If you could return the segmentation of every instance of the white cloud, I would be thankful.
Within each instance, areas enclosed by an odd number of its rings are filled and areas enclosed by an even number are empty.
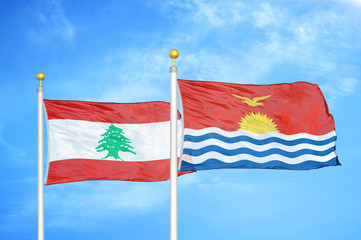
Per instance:
[[[330,81],[320,84],[320,87],[324,94],[327,101],[328,105],[330,108],[334,108],[336,104],[337,99],[340,97],[344,97],[354,93],[355,92],[359,82],[360,81],[354,78],[341,78],[339,79],[334,79]]]
[[[237,24],[244,21],[244,4],[239,1],[217,1],[195,0],[187,0],[183,1],[179,0],[175,0],[171,1],[167,1],[165,5],[165,9],[171,9],[178,8],[186,11],[194,23],[200,23],[208,27],[220,28],[225,26],[229,24]]]
[[[339,88],[343,93],[347,94],[354,93],[357,85],[358,84],[358,80],[353,78],[344,78],[340,80]]]
[[[257,26],[258,31],[266,37],[261,37],[246,48],[242,48],[240,44],[223,40],[223,44],[210,49],[200,43],[208,36],[212,36],[212,30],[192,34],[192,42],[185,41],[192,46],[186,54],[182,56],[182,70],[180,75],[190,79],[225,81],[244,83],[266,83],[268,75],[274,68],[283,64],[291,64],[300,69],[307,78],[302,80],[317,82],[328,81],[336,75],[338,79],[342,79],[342,75],[350,72],[346,67],[341,55],[332,51],[336,48],[348,50],[355,47],[361,40],[360,34],[356,32],[354,16],[340,10],[332,8],[325,10],[312,9],[299,16],[288,9],[277,7],[267,2],[256,8],[250,4],[242,6],[242,12],[251,12],[252,19],[246,19],[236,27],[241,31],[248,26]],[[235,32],[231,35],[243,38]],[[191,13],[186,11],[185,18]],[[187,7],[193,5],[188,2]],[[228,48],[227,44],[233,47]]]
[[[262,11],[257,11],[253,13],[253,15],[255,22],[255,26],[259,27],[263,27],[271,25],[277,26],[278,25],[282,23],[283,17],[282,12],[274,8],[267,2],[268,3],[262,3],[261,5]]]
[[[312,44],[312,42],[316,40],[315,35],[314,37],[313,28],[310,26],[305,25],[301,26],[298,26],[293,29],[293,32],[298,43],[302,45],[311,44]]]
[[[30,28],[28,32],[28,38],[32,41],[39,44],[44,45],[48,45],[54,39],[60,39],[68,43],[72,43],[75,38],[76,33],[75,28],[68,18],[65,14],[60,0],[52,0],[44,2],[38,4],[38,8],[35,12],[38,23],[35,27]]]
[[[332,0],[330,1],[335,1],[348,4],[351,4],[358,7],[361,7],[361,0]]]
[[[266,74],[276,66],[284,64],[292,64],[302,70],[302,75],[308,76],[306,81],[317,81],[315,82],[332,81],[340,81],[339,86],[346,83],[341,83],[343,76],[355,71],[355,67],[346,64],[340,51],[354,51],[361,42],[361,36],[356,27],[354,27],[357,20],[354,15],[347,13],[349,12],[333,8],[326,10],[313,9],[301,15],[297,15],[289,10],[275,7],[268,3],[261,4],[262,11],[256,11],[253,15],[255,19],[255,25],[259,27],[265,34],[266,40],[256,42],[250,50],[248,58],[256,63],[255,65],[262,66],[258,69]],[[253,69],[250,65],[249,69]]]
[[[221,6],[218,2],[212,3],[200,0],[194,0],[194,4],[197,10],[194,16],[194,21],[202,21],[208,23],[212,26],[219,28],[224,26],[227,24],[232,24],[241,22],[243,18],[240,13],[243,9],[243,4],[239,2],[227,2],[226,5],[223,1]]]

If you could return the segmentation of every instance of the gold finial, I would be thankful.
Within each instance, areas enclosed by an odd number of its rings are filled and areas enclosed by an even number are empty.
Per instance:
[[[36,76],[36,77],[40,82],[40,88],[41,86],[42,81],[45,79],[45,74],[41,72],[39,72]]]
[[[175,59],[178,58],[179,54],[178,50],[174,49],[172,49],[171,51],[170,49],[169,55],[173,60],[173,66],[175,66]]]

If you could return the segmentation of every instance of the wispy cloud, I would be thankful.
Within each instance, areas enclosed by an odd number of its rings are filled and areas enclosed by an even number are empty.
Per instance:
[[[328,104],[330,108],[334,108],[336,104],[337,99],[340,97],[344,97],[349,95],[355,93],[358,86],[359,80],[352,78],[343,78],[341,79],[333,79],[332,81],[326,82],[320,85],[320,87],[327,99]]]
[[[354,6],[361,7],[361,1],[359,0],[331,0],[331,1],[343,3],[350,4]]]
[[[264,73],[284,64],[291,64],[298,68],[304,79],[300,79],[320,84],[327,95],[327,99],[334,103],[339,96],[345,96],[353,93],[357,85],[357,67],[349,64],[345,58],[347,52],[352,51],[360,51],[361,35],[354,26],[358,18],[337,9],[319,10],[315,9],[299,16],[285,9],[279,9],[268,3],[260,4],[260,9],[253,14],[254,20],[254,25],[262,30],[265,34],[266,40],[257,42],[251,50],[249,56],[250,62],[256,63],[262,67],[258,69]],[[290,76],[290,82],[295,77]]]
[[[28,37],[30,41],[43,45],[47,46],[51,41],[55,39],[59,39],[67,43],[70,43],[74,41],[76,35],[76,31],[74,26],[65,14],[63,7],[60,0],[50,0],[38,4],[35,11],[37,24],[33,27],[28,30]]]
[[[356,89],[358,82],[358,80],[353,78],[343,78],[345,79],[341,79],[341,83],[339,87],[342,92],[346,94],[354,93]]]
[[[193,23],[200,23],[208,27],[218,28],[223,27],[229,24],[237,24],[243,21],[244,19],[243,13],[244,9],[244,4],[240,1],[213,1],[213,2],[202,0],[188,0],[184,1],[176,0],[168,1],[164,4],[167,9],[172,8],[176,10],[177,9],[181,10],[182,12],[186,11]],[[181,16],[181,14],[178,15]]]
[[[258,27],[263,27],[271,25],[279,25],[282,23],[283,17],[282,13],[277,9],[270,7],[272,6],[268,3],[263,3],[259,6],[261,7],[261,11],[255,11],[253,14],[254,21],[254,25]]]
[[[270,2],[256,3],[247,3],[239,1],[213,2],[195,0],[193,1],[171,1],[166,3],[167,10],[172,10],[172,14],[177,13],[183,20],[178,22],[180,26],[187,24],[187,31],[177,31],[177,36],[169,36],[169,42],[175,42],[186,50],[179,61],[183,68],[180,75],[194,79],[225,81],[244,83],[269,83],[268,78],[275,79],[275,76],[268,75],[277,67],[291,64],[297,72],[301,71],[304,78],[299,80],[322,83],[322,79],[334,78],[336,74],[340,80],[350,73],[356,71],[354,65],[346,71],[339,71],[347,68],[344,57],[346,52],[356,48],[360,51],[361,36],[355,24],[358,20],[357,16],[343,9],[332,7],[325,9],[311,8],[301,13]],[[242,38],[249,39],[248,35],[257,40],[250,44],[243,45]],[[237,12],[237,21],[233,21],[236,15],[232,14],[233,9]],[[212,42],[211,48],[208,47],[207,40]],[[278,81],[285,81],[286,77],[282,76]],[[194,31],[204,25],[201,31]],[[292,81],[295,77],[291,76],[288,81]],[[222,41],[216,37],[222,36]],[[229,40],[224,36],[230,36]]]

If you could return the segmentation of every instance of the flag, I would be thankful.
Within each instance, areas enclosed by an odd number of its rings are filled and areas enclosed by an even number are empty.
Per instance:
[[[334,121],[321,91],[317,85],[304,82],[289,84],[261,85],[248,85],[213,82],[178,80],[183,109],[184,129],[183,153],[180,171],[226,168],[251,168],[274,169],[307,170],[329,166],[340,165],[335,151],[336,137]]]
[[[165,102],[157,102],[135,103],[130,104],[75,101],[44,100],[47,115],[48,133],[48,165],[46,177],[46,185],[87,180],[115,180],[138,181],[160,181],[169,179],[170,131],[170,104]]]

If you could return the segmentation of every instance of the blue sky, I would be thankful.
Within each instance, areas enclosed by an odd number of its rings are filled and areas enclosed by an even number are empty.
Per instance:
[[[0,94],[0,239],[36,239],[37,223],[37,87],[36,72],[43,71],[47,77],[43,82],[45,99],[83,100],[118,102],[169,101],[169,69],[171,62],[167,52],[176,47],[180,53],[177,63],[179,70],[178,77],[184,79],[260,84],[303,81],[319,84],[335,119],[338,138],[337,151],[342,166],[307,171],[253,170],[216,170],[202,171],[179,178],[179,239],[250,239],[254,240],[311,239],[361,239],[361,199],[361,145],[358,139],[361,134],[361,81],[361,0],[249,1],[226,0],[220,1],[193,0],[147,1],[57,1],[24,1],[17,0],[0,2],[0,63],[1,67]],[[95,181],[45,186],[45,239],[169,239],[169,181],[153,183]]]

